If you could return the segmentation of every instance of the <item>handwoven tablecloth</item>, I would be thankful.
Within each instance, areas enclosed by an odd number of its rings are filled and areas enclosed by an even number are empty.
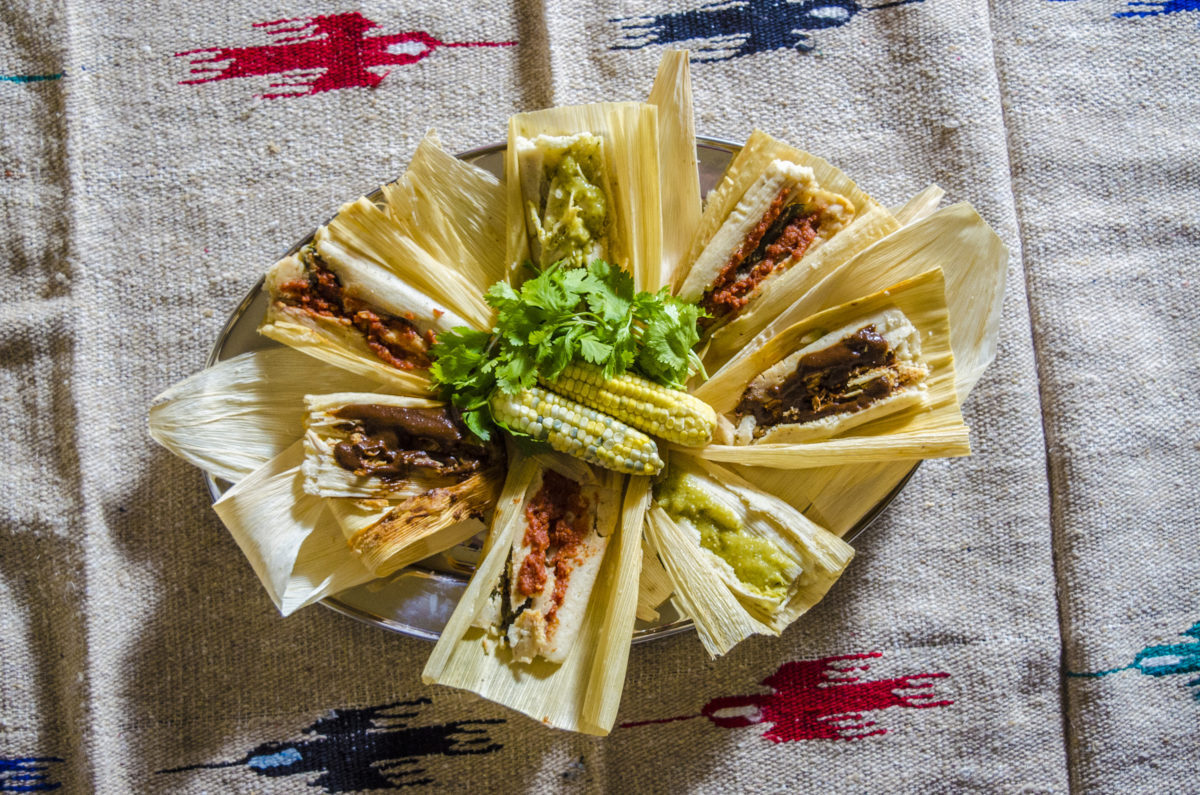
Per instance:
[[[1200,301],[1200,5],[1196,1],[760,0],[636,0],[607,4],[545,2],[8,1],[0,12],[0,214],[6,231],[0,334],[0,792],[350,792],[375,790],[585,792],[1004,791],[1189,792],[1200,782]],[[472,695],[419,683],[430,644],[360,624],[317,606],[282,620],[210,507],[200,473],[150,442],[145,421],[152,396],[201,367],[228,314],[279,254],[344,202],[399,174],[428,128],[454,151],[504,139],[508,114],[555,104],[645,97],[664,48],[689,47],[699,132],[738,141],[757,127],[831,160],[889,207],[933,182],[978,208],[1012,251],[998,357],[965,406],[974,457],[926,462],[885,514],[854,542],[859,555],[825,601],[778,639],[755,638],[711,662],[692,633],[634,646],[617,728],[605,739],[560,733]],[[819,684],[837,669],[859,676],[851,690]],[[895,695],[916,684],[932,697],[914,702]]]

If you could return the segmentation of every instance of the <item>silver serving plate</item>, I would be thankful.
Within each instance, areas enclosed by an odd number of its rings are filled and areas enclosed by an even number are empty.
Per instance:
[[[321,601],[330,609],[373,626],[432,641],[438,638],[464,591],[477,560],[481,544],[477,538],[385,577],[341,592]],[[261,279],[231,314],[205,363],[210,366],[244,353],[280,345],[256,332],[267,308],[267,296]],[[729,162],[741,147],[735,143],[704,137],[696,138],[701,190],[706,194],[718,184]],[[636,622],[634,643],[681,633],[691,628],[691,620],[680,616],[670,601],[659,607],[660,617],[656,622]],[[504,142],[463,152],[457,156],[502,178],[504,169]],[[916,468],[915,464],[906,477],[883,499],[873,506],[845,536],[848,542],[869,525],[901,491]],[[228,486],[206,474],[207,485],[214,500],[220,497]],[[297,252],[311,242],[311,234],[295,244],[284,256]],[[368,195],[377,199],[378,190]]]

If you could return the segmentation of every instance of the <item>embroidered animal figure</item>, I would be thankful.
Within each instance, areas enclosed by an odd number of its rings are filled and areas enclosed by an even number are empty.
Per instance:
[[[502,749],[501,745],[491,740],[486,727],[503,720],[458,721],[442,724],[412,726],[407,723],[419,714],[418,706],[432,703],[426,698],[359,709],[335,709],[330,716],[319,718],[301,732],[303,739],[287,742],[267,742],[259,745],[237,760],[188,766],[158,771],[165,774],[200,769],[244,766],[260,775],[275,777],[317,773],[308,785],[322,787],[326,793],[342,793],[435,783],[420,765],[420,758],[434,755],[453,756],[486,754]]]
[[[211,47],[176,53],[179,57],[190,57],[191,76],[179,84],[199,84],[240,77],[281,76],[282,80],[270,84],[270,88],[287,89],[260,95],[266,99],[311,95],[344,88],[370,88],[379,85],[391,71],[372,71],[381,67],[414,64],[441,48],[484,47],[504,47],[516,45],[515,41],[493,42],[444,42],[425,32],[417,31],[367,36],[367,32],[381,26],[357,12],[254,23],[254,27],[263,28],[274,41],[269,45],[238,47]]]
[[[698,41],[696,62],[722,61],[753,54],[782,49],[809,51],[817,46],[810,32],[844,26],[860,13],[915,3],[924,0],[896,0],[867,6],[854,0],[804,0],[797,2],[786,0],[726,0],[705,4],[693,10],[608,20],[619,25],[624,35],[623,43],[613,46],[614,50],[637,49],[654,44],[669,44],[686,41]]]
[[[887,733],[885,729],[865,717],[865,713],[897,707],[922,709],[952,705],[954,701],[940,698],[933,692],[934,680],[949,677],[945,672],[911,674],[896,678],[864,681],[853,672],[866,672],[870,666],[863,661],[882,657],[880,651],[785,663],[762,683],[770,692],[716,698],[706,703],[699,715],[626,723],[625,727],[671,722],[703,716],[722,728],[734,728],[762,724],[769,726],[762,736],[775,743],[819,739],[854,740]]]
[[[1200,621],[1180,634],[1195,639],[1178,643],[1147,646],[1136,654],[1133,661],[1127,665],[1116,668],[1094,672],[1068,673],[1073,677],[1098,678],[1128,670],[1136,670],[1143,674],[1156,677],[1200,672],[1200,641]],[[1199,688],[1193,695],[1194,700],[1200,701],[1200,676],[1186,682],[1186,686]]]

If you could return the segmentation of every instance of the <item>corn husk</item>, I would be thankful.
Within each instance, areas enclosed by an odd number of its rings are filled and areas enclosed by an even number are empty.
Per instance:
[[[404,235],[408,236],[438,262],[451,266],[469,282],[480,295],[505,275],[506,197],[502,183],[489,172],[460,160],[442,149],[436,134],[431,130],[420,143],[404,175],[395,182],[382,186],[383,208]]]
[[[781,328],[824,308],[851,299],[858,290],[876,290],[939,265],[946,271],[946,291],[958,394],[961,403],[995,355],[1008,252],[997,236],[968,204],[956,204],[940,210],[901,229],[828,276],[781,317]],[[734,465],[734,469],[763,489],[775,494],[840,536],[851,530],[899,485],[914,467],[912,461],[905,461],[808,468],[801,479],[794,472]],[[773,326],[765,329],[748,349],[747,355],[764,339],[778,332]]]
[[[638,289],[644,289],[650,268],[658,268],[662,249],[662,220],[660,212],[659,155],[657,107],[642,103],[597,103],[587,105],[560,107],[514,115],[509,122],[506,174],[508,236],[506,249],[510,280],[515,284],[524,279],[523,263],[530,261],[530,231],[527,227],[522,181],[526,177],[536,185],[538,175],[523,175],[518,139],[535,139],[539,136],[570,136],[585,132],[601,137],[606,180],[601,184],[609,203],[608,259],[633,274]]]
[[[444,260],[439,261],[403,231],[385,211],[368,199],[364,197],[344,205],[330,222],[318,231],[314,244],[323,260],[340,272],[355,263],[383,268],[424,295],[435,304],[456,314],[476,329],[485,330],[490,326],[492,311],[486,304],[479,287],[453,267],[460,251],[443,251]]]
[[[515,663],[510,649],[473,624],[489,609],[492,594],[498,587],[517,533],[524,528],[525,495],[542,466],[536,459],[518,454],[514,455],[480,563],[423,671],[422,681],[470,690],[554,727],[600,735],[610,731],[619,703],[632,635],[641,552],[639,533],[624,528],[640,528],[647,485],[636,486],[626,499],[621,520],[610,540],[577,638],[563,663],[551,663],[539,657],[528,663]],[[609,472],[599,477],[615,479]]]
[[[366,393],[339,392],[333,394],[307,395],[304,400],[307,411],[305,418],[305,488],[309,493],[334,498],[383,499],[407,499],[437,488],[453,485],[464,479],[462,475],[438,473],[416,467],[408,478],[401,480],[385,479],[368,475],[360,476],[338,464],[334,455],[335,446],[348,438],[347,421],[336,416],[333,412],[347,405],[370,404],[409,408],[437,408],[443,406],[441,402],[419,398]]]
[[[636,612],[636,617],[643,621],[655,621],[661,618],[657,608],[671,596],[673,589],[670,578],[646,532],[644,532],[642,538],[642,566],[638,583],[638,598]]]
[[[778,498],[762,492],[731,471],[705,461],[672,454],[670,467],[682,469],[721,503],[743,517],[744,531],[772,542],[794,565],[792,584],[781,598],[770,598],[740,580],[727,563],[701,545],[698,531],[674,520],[657,504],[651,510],[647,530],[671,579],[679,611],[692,618],[702,643],[711,656],[722,655],[751,634],[776,635],[822,599],[853,557],[853,549]]]
[[[206,369],[178,383],[156,397],[149,413],[149,435],[171,452],[212,475],[234,484],[279,454],[300,437],[304,415],[303,396],[314,389],[343,387],[367,391],[376,386],[368,379],[353,375],[287,348],[279,348],[246,353]]]
[[[315,315],[277,300],[281,285],[291,280],[304,277],[305,267],[299,255],[291,255],[278,262],[267,273],[264,285],[271,299],[259,333],[327,363],[385,385],[399,393],[421,396],[429,394],[429,381],[426,370],[402,370],[385,363],[368,346],[363,335],[351,326],[333,319]],[[357,260],[340,263],[325,261],[326,265],[334,271],[348,294],[360,296],[370,305],[390,314],[411,318],[418,330],[439,332],[466,323],[464,319],[438,305],[383,267]],[[323,233],[319,230],[316,237],[321,238]]]
[[[860,299],[821,312],[784,330],[749,355],[730,365],[694,393],[720,413],[733,412],[751,379],[820,335],[887,309],[899,308],[921,335],[921,358],[931,371],[924,383],[926,401],[856,425],[839,438],[791,444],[757,443],[746,445],[711,445],[696,452],[706,459],[762,467],[793,469],[835,464],[962,455],[970,454],[969,442],[959,407],[943,273],[939,267]]]
[[[375,575],[366,569],[348,547],[338,525],[329,510],[329,501],[304,493],[301,469],[303,446],[298,442],[241,480],[214,504],[214,509],[245,555],[277,608],[285,616],[324,597],[373,579]]]
[[[912,197],[904,204],[890,211],[898,223],[902,226],[908,225],[924,219],[936,211],[945,193],[943,189],[936,185],[931,185]]]
[[[787,145],[756,129],[730,164],[721,182],[707,197],[702,218],[693,238],[684,266],[676,270],[673,290],[679,295],[697,261],[750,188],[776,159],[811,169],[819,189],[846,198],[854,208],[854,217],[848,226],[818,245],[814,245],[784,271],[774,274],[764,281],[737,317],[723,326],[734,328],[722,334],[722,326],[714,332],[711,367],[715,368],[761,328],[789,301],[784,298],[801,294],[808,286],[867,246],[898,228],[900,224],[842,172],[823,159]],[[769,296],[771,301],[761,309],[757,304]]]
[[[658,107],[661,212],[663,239],[660,263],[645,262],[645,289],[654,291],[662,286],[672,284],[675,272],[685,260],[701,217],[701,201],[688,51],[684,50],[668,50],[663,55],[647,102]]]

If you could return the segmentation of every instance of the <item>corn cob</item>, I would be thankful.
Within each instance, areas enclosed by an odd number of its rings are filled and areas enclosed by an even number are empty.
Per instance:
[[[542,382],[547,388],[596,410],[612,416],[646,433],[686,446],[701,446],[711,441],[716,422],[715,412],[708,404],[684,392],[665,387],[627,372],[611,379],[605,379],[600,368],[576,363],[567,366],[554,382]]]
[[[663,464],[654,440],[617,419],[544,389],[535,386],[514,394],[496,393],[491,400],[492,413],[496,420],[539,441],[548,442],[553,449],[602,467],[624,473],[653,476],[662,470]]]

